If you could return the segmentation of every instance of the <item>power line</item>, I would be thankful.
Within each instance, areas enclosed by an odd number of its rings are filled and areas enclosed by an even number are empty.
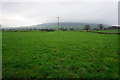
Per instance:
[[[58,19],[58,37],[59,35],[59,17],[57,17]]]

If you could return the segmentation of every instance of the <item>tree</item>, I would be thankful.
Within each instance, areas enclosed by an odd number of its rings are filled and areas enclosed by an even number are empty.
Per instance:
[[[103,24],[99,24],[99,26],[98,24],[99,30],[103,30],[103,26],[104,28]]]
[[[84,29],[88,31],[90,28],[91,30],[90,25],[86,25],[85,24]]]
[[[74,30],[74,28],[70,28],[70,30]]]

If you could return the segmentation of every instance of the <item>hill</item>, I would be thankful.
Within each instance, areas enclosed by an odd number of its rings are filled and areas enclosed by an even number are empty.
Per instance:
[[[100,24],[92,23],[85,23],[71,22],[60,22],[60,26],[58,27],[63,28],[70,28],[79,29],[83,29],[85,25],[90,25],[92,29],[93,28],[98,28],[98,25]],[[52,23],[46,23],[40,24],[29,26],[13,27],[8,27],[10,28],[6,27],[8,28],[2,27],[5,29],[44,29],[48,28],[57,29],[57,21],[56,23],[54,22]],[[111,25],[104,24],[103,23],[104,27],[108,27]]]
[[[99,24],[93,23],[85,23],[71,22],[60,22],[60,26],[58,27],[63,28],[72,28],[79,29],[83,29],[85,25],[90,25],[92,29],[93,28],[97,28]],[[43,24],[39,24],[32,27],[36,28],[57,28],[57,23],[45,23]],[[111,25],[104,24],[103,23],[104,27],[109,27]]]

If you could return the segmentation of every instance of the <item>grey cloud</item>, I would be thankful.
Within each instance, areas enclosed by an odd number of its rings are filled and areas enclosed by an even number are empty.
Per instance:
[[[29,25],[33,25],[43,23],[52,22],[56,22],[56,17],[58,16],[62,17],[60,19],[61,22],[80,22],[97,23],[108,24],[112,25],[117,24],[118,16],[118,9],[117,2],[3,2],[2,5],[2,15],[3,13],[2,20],[2,25],[5,26],[18,26]]]

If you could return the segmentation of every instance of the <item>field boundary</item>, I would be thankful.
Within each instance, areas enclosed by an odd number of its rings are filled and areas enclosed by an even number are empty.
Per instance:
[[[101,32],[90,31],[86,31],[89,32],[101,34],[113,34],[120,35],[120,33],[113,33]]]

